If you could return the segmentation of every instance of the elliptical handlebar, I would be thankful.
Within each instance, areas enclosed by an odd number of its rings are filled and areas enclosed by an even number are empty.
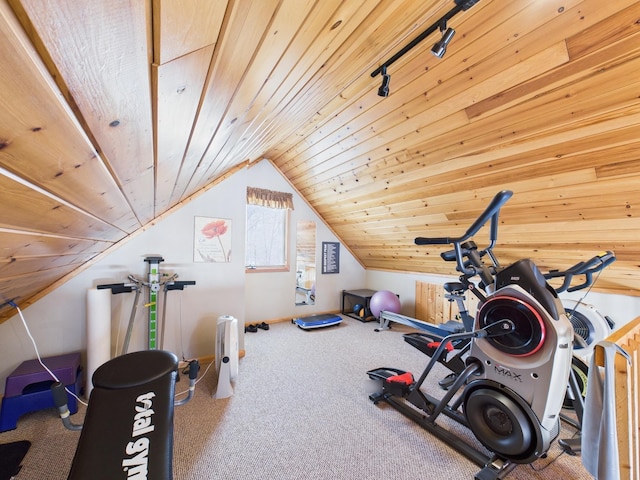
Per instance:
[[[512,196],[513,192],[509,190],[503,190],[498,192],[483,212],[473,223],[461,237],[417,237],[414,241],[416,245],[452,244],[454,247],[457,266],[458,271],[467,275],[474,275],[479,272],[475,269],[464,264],[464,254],[461,244],[472,237],[490,220],[490,244],[483,252],[489,252],[494,246],[497,239],[498,223],[499,212],[501,208]]]
[[[497,238],[499,212],[501,208],[512,196],[513,192],[509,190],[505,190],[498,192],[487,208],[485,210],[481,216],[470,226],[465,235],[465,239],[471,238],[473,236],[482,228],[487,221],[491,220],[490,230],[490,238],[493,244]]]
[[[590,286],[593,282],[593,274],[598,272],[605,268],[616,260],[614,253],[610,251],[606,251],[595,256],[584,262],[580,262],[569,268],[563,271],[553,270],[543,275],[547,279],[565,277],[561,286],[554,289],[559,293],[564,291],[571,292],[579,290]],[[579,285],[571,286],[572,278],[578,275],[585,275],[585,281]]]
[[[497,221],[500,208],[511,198],[514,192],[507,190],[499,191],[492,200],[485,210],[474,222],[468,229],[464,235],[460,237],[419,237],[415,238],[415,245],[451,244],[460,243],[467,240],[473,236],[485,225],[487,221],[491,220],[491,231],[490,235],[491,241],[497,239]]]
[[[495,267],[499,267],[492,251],[497,239],[499,213],[501,208],[512,196],[513,192],[509,190],[502,190],[496,194],[487,207],[461,237],[418,237],[414,240],[416,245],[439,245],[452,244],[455,249],[441,253],[442,259],[446,261],[456,261],[456,269],[467,277],[479,275],[485,285],[490,285],[493,281],[491,270],[482,263],[481,258],[485,255],[489,255]],[[593,283],[593,274],[602,270],[617,259],[612,251],[605,251],[584,262],[580,262],[564,271],[552,270],[543,275],[547,279],[564,277],[562,285],[554,290],[558,293],[565,291],[571,292],[579,290],[589,286]],[[478,232],[490,220],[490,244],[484,249],[479,251],[473,241],[466,242]],[[572,279],[578,275],[585,275],[585,281],[579,285],[571,286]]]

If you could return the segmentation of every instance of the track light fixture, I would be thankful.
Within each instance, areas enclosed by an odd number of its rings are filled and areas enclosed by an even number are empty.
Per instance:
[[[395,54],[384,62],[375,70],[371,74],[371,78],[381,73],[382,77],[382,84],[378,91],[378,95],[384,97],[388,96],[389,90],[390,75],[387,74],[387,68],[405,54],[438,29],[442,32],[442,37],[439,41],[435,43],[431,50],[434,55],[441,58],[445,55],[448,45],[455,33],[454,28],[447,28],[447,22],[453,18],[458,13],[469,9],[476,4],[480,0],[454,0],[455,6],[448,12],[435,22],[408,44]]]
[[[378,95],[382,97],[387,97],[389,94],[389,90],[390,76],[387,72],[387,67],[385,66],[384,65],[381,71],[382,79],[382,83],[378,91]]]
[[[447,24],[445,20],[440,26],[440,30],[442,34],[442,38],[434,44],[431,50],[433,55],[439,58],[443,58],[449,43],[455,34],[455,30],[452,28],[447,28]]]

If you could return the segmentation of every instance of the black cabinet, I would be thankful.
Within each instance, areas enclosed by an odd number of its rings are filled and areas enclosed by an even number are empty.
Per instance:
[[[370,302],[371,298],[376,292],[376,290],[364,289],[360,289],[356,290],[342,290],[341,307],[341,313],[350,317],[364,322],[376,320],[372,314],[370,308]]]

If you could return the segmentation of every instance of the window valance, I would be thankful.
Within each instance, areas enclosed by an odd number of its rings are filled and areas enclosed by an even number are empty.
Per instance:
[[[263,206],[265,207],[279,209],[288,209],[293,210],[293,194],[291,193],[274,191],[270,190],[251,187],[247,187],[247,204]]]

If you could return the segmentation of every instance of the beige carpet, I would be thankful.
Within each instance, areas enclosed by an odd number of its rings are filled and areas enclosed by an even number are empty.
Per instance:
[[[306,332],[288,322],[272,325],[270,330],[246,334],[246,355],[240,362],[240,370],[234,396],[223,400],[212,399],[216,380],[212,368],[199,383],[195,398],[175,411],[174,478],[181,480],[322,479],[368,480],[378,478],[403,480],[416,479],[473,479],[480,468],[387,405],[373,405],[367,395],[378,388],[364,373],[375,367],[405,368],[418,374],[426,365],[428,358],[403,341],[400,333],[409,331],[400,325],[387,332],[374,332],[375,325],[347,318],[340,326]],[[17,430],[0,434],[0,443],[25,439],[33,442],[17,480],[66,478],[79,433],[65,430],[52,409],[27,415],[19,421]],[[567,455],[554,443],[547,457],[529,465],[521,465],[508,475],[507,479],[587,480],[591,478],[581,465],[580,458]],[[442,393],[436,382],[448,372],[439,366],[428,382],[429,393],[440,398]],[[464,428],[449,421],[448,427],[469,439],[473,436]],[[561,435],[566,438],[576,432],[566,426]],[[187,381],[180,381],[178,391],[185,389]],[[73,419],[80,423],[82,412]]]

